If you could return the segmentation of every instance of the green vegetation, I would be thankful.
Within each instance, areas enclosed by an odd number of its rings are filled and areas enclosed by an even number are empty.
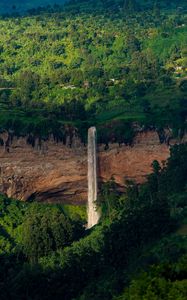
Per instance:
[[[171,155],[165,167],[161,169],[157,161],[153,161],[153,173],[149,175],[145,184],[139,186],[129,181],[126,194],[118,194],[113,181],[104,185],[98,200],[103,211],[103,215],[99,225],[90,230],[84,231],[79,217],[79,227],[77,223],[77,217],[73,220],[67,215],[61,207],[34,203],[26,204],[6,199],[1,199],[1,241],[1,256],[0,273],[1,299],[22,299],[26,295],[32,299],[68,299],[85,300],[90,299],[94,300],[105,299],[147,299],[174,299],[175,294],[177,300],[186,298],[186,282],[187,278],[186,267],[187,239],[186,225],[187,215],[186,192],[187,180],[187,145],[172,147]]]
[[[59,139],[64,139],[64,132],[71,134],[65,127],[76,127],[84,142],[86,130],[92,124],[97,125],[103,140],[114,141],[115,131],[119,132],[116,140],[131,142],[133,138],[132,122],[136,122],[147,127],[171,127],[177,135],[185,130],[186,124],[187,107],[186,100],[187,92],[186,88],[187,36],[185,2],[179,1],[184,10],[177,8],[179,4],[174,1],[164,6],[164,1],[160,1],[159,7],[148,1],[138,1],[139,5],[134,5],[134,1],[77,1],[72,1],[62,9],[58,7],[32,11],[23,17],[1,18],[0,26],[0,129],[10,129],[15,135],[33,134],[47,139],[49,133],[53,133]],[[118,123],[121,128],[125,125],[127,137],[115,127]],[[105,129],[111,127],[113,131],[105,136]]]
[[[60,141],[66,144],[67,136],[70,144],[74,134],[79,134],[83,142],[86,143],[87,128],[92,125],[98,126],[98,141],[105,144],[107,149],[109,142],[132,144],[136,130],[156,129],[162,138],[163,129],[167,127],[172,129],[173,135],[182,137],[187,129],[187,29],[186,1],[148,1],[132,0],[82,1],[72,0],[62,8],[57,5],[33,9],[22,15],[17,14],[19,9],[31,8],[31,1],[25,1],[25,8],[18,0],[10,3],[17,6],[7,10],[12,16],[2,15],[0,19],[0,132],[7,130],[11,139],[15,136],[27,136],[27,142],[34,147],[36,138],[45,139],[52,135],[56,141]],[[133,182],[127,182],[127,190],[124,194],[119,193],[113,180],[102,185],[97,202],[103,214],[99,224],[90,230],[85,230],[86,216],[86,207],[80,207],[18,202],[0,195],[0,300],[15,299],[50,300],[48,299],[81,300],[183,300],[187,298],[187,271],[186,267],[187,237],[187,144],[171,148],[171,156],[162,170],[157,161],[153,161],[153,173],[148,176],[146,184],[138,185]],[[5,1],[1,1],[0,12]]]
[[[124,294],[124,295],[115,299],[122,300],[145,299],[146,300],[152,299],[157,300],[163,299],[168,300],[168,299],[175,300],[185,300],[187,295],[187,283],[186,276],[187,272],[186,267],[186,261],[187,257],[183,256],[177,263],[152,267],[150,271],[145,273],[141,274],[138,279],[132,281],[128,290]]]
[[[7,253],[15,253],[22,251],[31,261],[35,261],[40,255],[48,254],[55,250],[60,249],[70,244],[69,243],[78,238],[83,234],[83,226],[86,222],[86,211],[85,207],[79,207],[67,205],[44,205],[36,203],[30,204],[14,200],[8,199],[1,195],[0,200],[0,254]]]
[[[36,8],[34,7],[45,6],[55,4],[62,4],[66,1],[62,0],[23,0],[11,0],[7,1],[5,0],[1,0],[0,7],[0,13],[12,14],[16,15],[20,12],[22,12],[26,10]]]

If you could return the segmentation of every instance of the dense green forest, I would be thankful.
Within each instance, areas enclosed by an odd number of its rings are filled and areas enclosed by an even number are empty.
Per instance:
[[[128,300],[136,299],[157,300],[185,300],[187,295],[187,190],[187,145],[173,146],[171,156],[162,170],[157,161],[153,161],[153,173],[149,175],[145,184],[138,186],[132,182],[128,182],[128,187],[125,194],[118,194],[113,181],[104,184],[98,199],[98,204],[102,211],[102,218],[99,224],[90,230],[84,230],[85,218],[85,207],[67,207],[34,203],[25,203],[1,197],[0,216],[0,293],[1,299],[48,299],[105,300],[115,299]]]
[[[48,5],[61,5],[66,1],[62,0],[31,0],[33,1],[27,0],[1,0],[0,7],[0,13],[5,14],[9,14],[22,13],[30,9],[41,7],[44,7]]]
[[[76,127],[84,141],[86,129],[93,124],[98,126],[100,142],[105,142],[115,135],[117,140],[124,141],[131,141],[133,137],[132,122],[137,122],[142,126],[160,128],[169,126],[175,135],[183,134],[186,127],[187,104],[186,100],[187,90],[186,72],[187,64],[187,31],[186,22],[187,18],[185,1],[160,1],[156,2],[148,1],[136,1],[126,1],[72,1],[61,8],[57,6],[31,10],[24,16],[2,17],[0,23],[0,128],[13,130],[16,135],[28,133],[46,138],[52,132],[62,137],[66,127]]]

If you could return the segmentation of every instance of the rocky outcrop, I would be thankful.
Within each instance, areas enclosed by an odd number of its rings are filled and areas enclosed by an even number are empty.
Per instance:
[[[70,147],[63,144],[55,142],[52,138],[46,141],[36,140],[33,146],[28,143],[28,138],[24,137],[20,138],[11,137],[6,133],[0,135],[0,192],[14,198],[22,200],[27,200],[38,199],[38,201],[72,203],[85,203],[87,200],[87,149],[77,138],[73,139]],[[161,163],[167,159],[169,155],[169,146],[165,143],[161,144],[158,135],[155,131],[147,131],[149,132],[138,133],[134,141],[133,146],[129,146],[114,144],[109,145],[109,149],[105,150],[103,146],[99,146],[98,152],[99,168],[98,173],[100,182],[108,181],[113,176],[120,189],[124,189],[126,179],[134,180],[140,183],[145,181],[146,177],[152,170],[151,164],[153,160],[157,160]]]
[[[100,151],[99,158],[99,162],[100,168],[99,173],[101,181],[105,181],[110,179],[112,175],[113,176],[117,184],[123,188],[125,184],[126,180],[133,180],[137,182],[137,183],[141,183],[145,181],[148,174],[152,172],[152,162],[157,159],[161,165],[165,161],[166,161],[169,156],[170,152],[169,147],[165,143],[161,144],[159,140],[158,134],[155,132],[138,133],[135,139],[133,146],[123,146],[119,147],[116,145],[112,145],[108,151]]]
[[[27,143],[27,138],[14,138],[7,148],[6,135],[2,138],[4,142],[4,146],[0,146],[0,191],[10,197],[26,200],[36,198],[40,201],[71,202],[71,201],[82,202],[86,197],[87,191],[86,172],[87,168],[86,149],[82,144],[75,142],[74,143],[72,148],[63,145],[63,143],[56,143],[51,139],[47,141],[42,141],[36,140],[34,147]]]

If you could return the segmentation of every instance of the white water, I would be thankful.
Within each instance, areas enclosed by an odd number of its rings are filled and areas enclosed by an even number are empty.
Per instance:
[[[97,183],[97,134],[95,126],[88,129],[88,223],[87,227],[90,228],[97,224],[100,216],[98,211],[96,205],[95,201],[97,200],[97,192],[98,188]]]

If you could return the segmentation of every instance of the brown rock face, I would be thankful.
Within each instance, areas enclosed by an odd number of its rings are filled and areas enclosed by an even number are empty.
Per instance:
[[[156,132],[149,132],[145,133],[141,133],[137,135],[134,142],[134,146],[124,146],[112,145],[111,149],[107,151],[100,151],[99,156],[99,175],[101,181],[105,181],[109,180],[113,176],[116,182],[120,186],[123,188],[126,180],[133,180],[138,183],[142,183],[146,180],[146,176],[152,172],[152,161],[157,160],[162,166],[162,162],[166,161],[169,156],[170,152],[169,147],[165,144],[160,144],[159,138]]]
[[[56,143],[51,139],[45,142],[36,142],[34,148],[27,144],[27,138],[14,138],[12,141],[6,134],[0,136],[0,138],[5,144],[0,146],[0,192],[5,194],[10,197],[17,198],[21,200],[38,199],[38,201],[72,203],[78,204],[87,202],[87,148],[74,138],[71,148],[63,145],[63,143]],[[132,147],[124,145],[120,146],[116,144],[109,145],[108,151],[104,150],[104,146],[100,146],[98,150],[98,156],[99,166],[98,175],[101,182],[106,181],[114,177],[120,188],[124,188],[125,183],[125,179],[133,179],[140,183],[144,181],[147,174],[152,171],[151,165],[154,160],[158,160],[160,163],[168,158],[169,154],[169,147],[165,144],[160,144],[157,132],[151,131],[150,132],[138,134]]]

